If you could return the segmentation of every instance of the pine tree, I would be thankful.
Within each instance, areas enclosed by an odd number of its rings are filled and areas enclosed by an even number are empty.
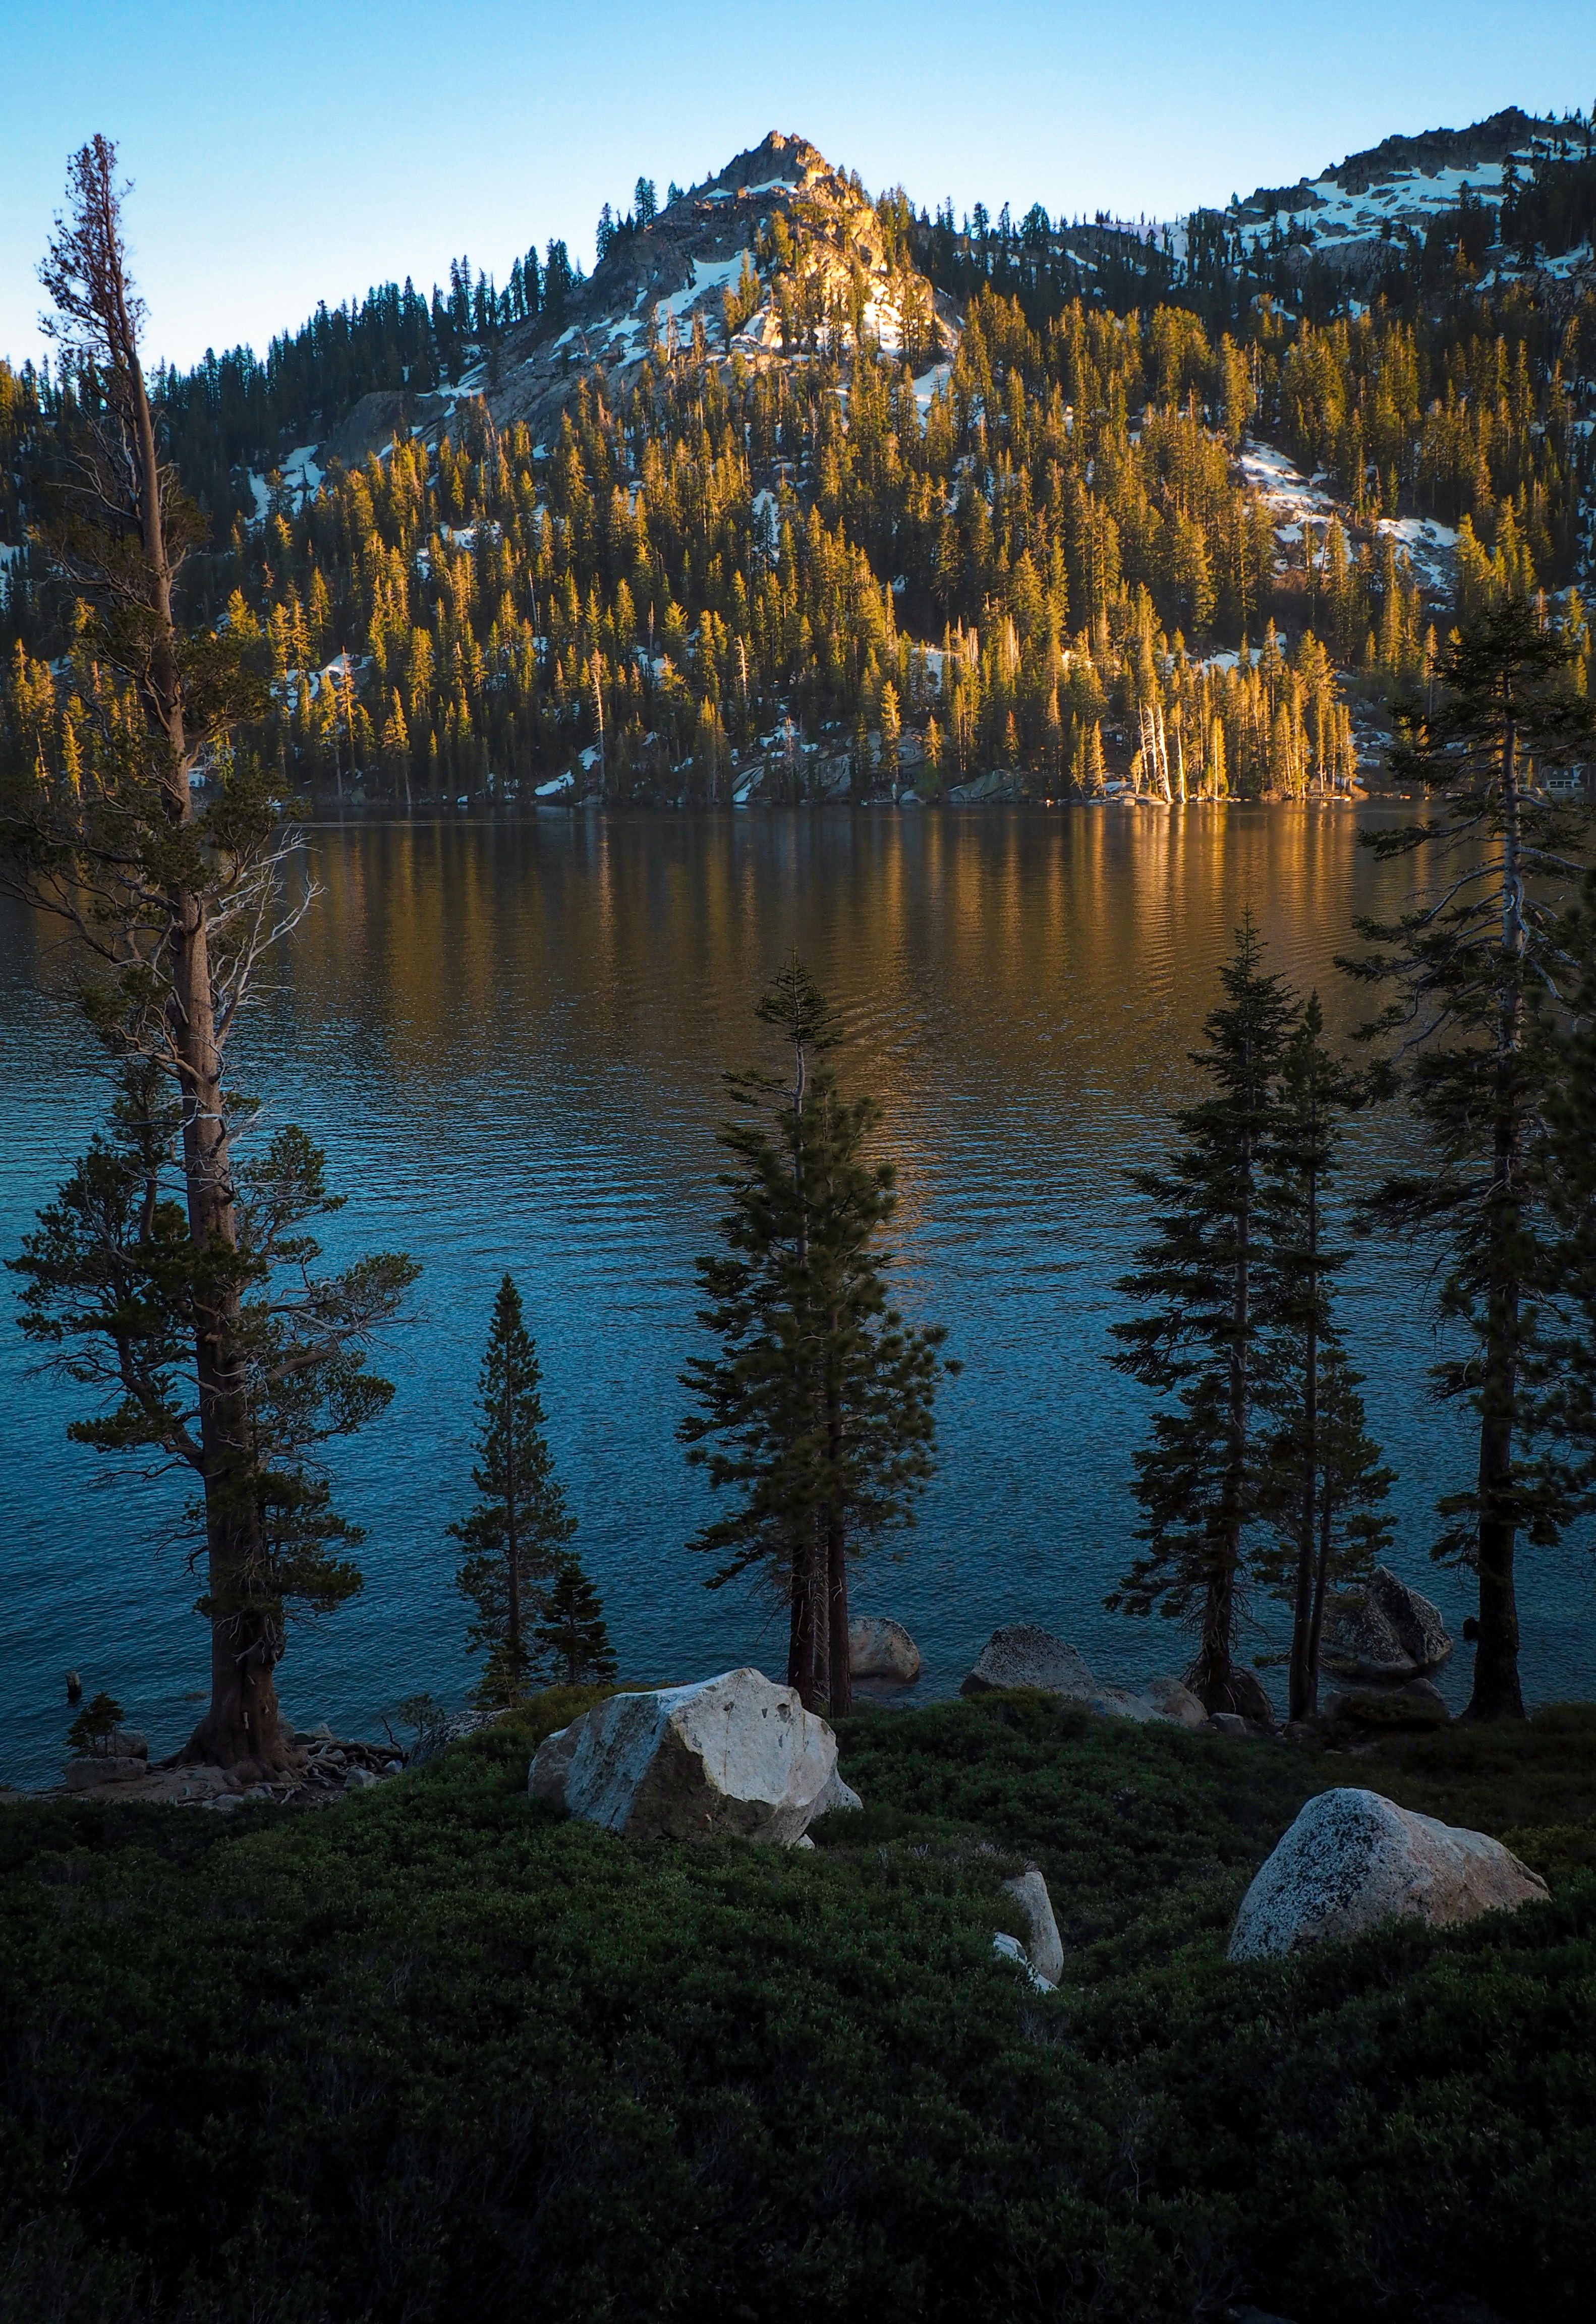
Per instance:
[[[213,1684],[244,1693],[241,1738],[254,1748],[234,1756],[264,1772],[291,1764],[264,1710],[285,1646],[289,1611],[330,1613],[359,1591],[362,1578],[348,1554],[362,1535],[337,1513],[316,1460],[320,1445],[355,1431],[387,1406],[393,1388],[364,1369],[364,1342],[393,1311],[418,1270],[400,1255],[371,1257],[336,1275],[321,1274],[311,1222],[342,1205],[326,1193],[322,1155],[300,1130],[284,1127],[255,1159],[234,1161],[232,1238],[200,1240],[180,1198],[183,1114],[154,1062],[125,1065],[108,1131],[98,1135],[9,1267],[23,1278],[22,1330],[66,1377],[98,1393],[100,1411],[70,1425],[69,1436],[140,1474],[154,1464],[189,1472],[200,1490],[189,1517],[227,1527],[227,1563],[213,1558],[198,1610],[212,1622]],[[226,1314],[233,1393],[247,1430],[220,1478],[209,1458],[207,1383],[191,1349]],[[187,1755],[198,1759],[214,1750],[203,1729]],[[247,1685],[232,1665],[245,1658]]]
[[[542,1609],[531,1633],[536,1643],[553,1662],[555,1683],[570,1685],[613,1683],[617,1669],[598,1592],[573,1553],[565,1550],[556,1557],[551,1579],[542,1596]]]
[[[1177,1402],[1154,1418],[1151,1443],[1137,1452],[1134,1492],[1142,1510],[1145,1550],[1107,1602],[1112,1609],[1196,1620],[1199,1644],[1188,1682],[1211,1711],[1268,1711],[1255,1682],[1234,1667],[1234,1631],[1243,1573],[1243,1537],[1260,1508],[1265,1469],[1252,1407],[1268,1320],[1258,1273],[1268,1254],[1259,1214],[1276,1108],[1274,1084],[1297,1011],[1280,979],[1261,971],[1262,945],[1249,916],[1239,929],[1235,954],[1221,975],[1226,999],[1206,1019],[1207,1047],[1193,1055],[1213,1092],[1174,1116],[1182,1141],[1163,1167],[1131,1174],[1158,1222],[1119,1287],[1149,1311],[1113,1328],[1122,1350],[1111,1360],[1123,1371]]]
[[[717,1139],[734,1165],[719,1181],[731,1204],[720,1225],[725,1249],[697,1262],[706,1302],[698,1320],[722,1342],[719,1356],[693,1359],[681,1379],[698,1405],[678,1432],[714,1488],[737,1488],[740,1506],[702,1530],[692,1545],[722,1560],[708,1586],[719,1587],[749,1572],[761,1572],[789,1612],[789,1679],[807,1707],[849,1708],[848,1564],[883,1529],[914,1523],[914,1503],[933,1469],[935,1394],[944,1330],[908,1324],[887,1300],[889,1254],[878,1241],[896,1206],[894,1167],[866,1159],[865,1148],[881,1115],[870,1097],[845,1098],[827,1058],[838,1032],[828,1005],[797,957],[773,981],[756,1014],[791,1045],[793,1084],[757,1070],[728,1076],[730,1091],[752,1117],[723,1124]]]
[[[497,1293],[479,1383],[481,1423],[472,1478],[479,1499],[468,1517],[447,1530],[463,1547],[457,1584],[477,1611],[467,1633],[470,1648],[487,1656],[479,1692],[487,1702],[513,1702],[523,1694],[533,1668],[532,1632],[558,1561],[576,1530],[552,1466],[540,1397],[540,1369],[514,1281],[506,1272]]]
[[[101,1690],[82,1708],[69,1728],[66,1739],[69,1752],[77,1756],[103,1758],[109,1757],[112,1740],[124,1716],[122,1705],[107,1692]]]
[[[1546,1117],[1529,1156],[1529,1171],[1546,1212],[1549,1229],[1535,1287],[1539,1307],[1538,1346],[1527,1370],[1526,1394],[1545,1439],[1556,1447],[1559,1480],[1572,1511],[1596,1506],[1596,879],[1591,876],[1580,904],[1565,916],[1558,934],[1558,950],[1577,970],[1569,1013],[1555,1034]]]
[[[1326,1050],[1317,993],[1310,995],[1282,1056],[1272,1131],[1264,1157],[1259,1215],[1260,1232],[1259,1305],[1268,1331],[1258,1375],[1257,1399],[1263,1420],[1274,1424],[1261,1444],[1260,1507],[1280,1529],[1276,1550],[1259,1554],[1256,1569],[1293,1605],[1288,1716],[1297,1721],[1317,1709],[1318,1647],[1327,1589],[1364,1572],[1388,1529],[1373,1513],[1392,1480],[1365,1428],[1359,1375],[1351,1370],[1338,1330],[1333,1288],[1349,1254],[1331,1241],[1326,1200],[1338,1167],[1343,1115],[1364,1097],[1364,1085]]]
[[[1532,1386],[1543,1355],[1537,1293],[1555,1234],[1531,1164],[1559,1089],[1557,1026],[1573,1003],[1577,973],[1560,939],[1557,908],[1588,841],[1588,811],[1551,800],[1535,781],[1535,770],[1576,761],[1593,749],[1591,708],[1571,682],[1576,643],[1521,600],[1508,599],[1453,636],[1439,656],[1432,706],[1402,710],[1392,770],[1442,794],[1444,805],[1426,823],[1370,837],[1380,856],[1438,855],[1448,883],[1392,924],[1361,919],[1358,931],[1380,948],[1349,966],[1367,982],[1395,986],[1398,996],[1367,1033],[1403,1036],[1398,1065],[1430,1145],[1429,1165],[1388,1180],[1369,1204],[1371,1222],[1439,1247],[1441,1318],[1465,1341],[1467,1353],[1435,1368],[1438,1394],[1468,1403],[1479,1417],[1476,1480],[1438,1504],[1446,1527],[1435,1554],[1473,1566],[1479,1582],[1477,1643],[1471,1718],[1523,1717],[1514,1568],[1517,1536],[1554,1542],[1572,1512],[1567,1480],[1557,1462],[1535,1453],[1533,1436],[1555,1420]]]

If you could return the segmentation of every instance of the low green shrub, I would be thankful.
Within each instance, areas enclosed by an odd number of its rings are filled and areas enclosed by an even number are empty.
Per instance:
[[[1398,1738],[1357,1758],[1096,1720],[1042,1697],[1017,1695],[852,1719],[840,1730],[845,1772],[870,1804],[816,1827],[815,1852],[624,1842],[528,1801],[528,1752],[598,1693],[543,1697],[415,1773],[317,1814],[248,1806],[230,1819],[121,1803],[48,1803],[0,1812],[0,2320],[116,2324],[445,2324],[482,2312],[563,2319],[807,2318],[1192,2319],[1243,2297],[1307,2324],[1373,2317],[1558,2319],[1582,2314],[1596,2255],[1595,1714],[1548,1713],[1524,1730]],[[1452,1820],[1513,1832],[1554,1885],[1553,1904],[1446,1933],[1399,1926],[1287,1963],[1230,1968],[1223,1936],[1244,1883],[1306,1796],[1335,1782],[1362,1783]],[[1046,1870],[1068,1953],[1064,1989],[1044,1997],[991,1950],[994,1927],[1022,1932],[1001,1879],[1033,1858]]]

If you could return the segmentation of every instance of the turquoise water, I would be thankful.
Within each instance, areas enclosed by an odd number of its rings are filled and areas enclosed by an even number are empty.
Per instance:
[[[921,1693],[951,1692],[998,1623],[1042,1621],[1114,1676],[1180,1667],[1184,1643],[1166,1626],[1107,1615],[1101,1603],[1130,1552],[1130,1462],[1147,1402],[1105,1362],[1118,1276],[1146,1222],[1124,1172],[1162,1145],[1235,922],[1250,904],[1281,971],[1322,985],[1333,1026],[1348,1026],[1357,1006],[1331,965],[1355,909],[1395,902],[1407,874],[1360,852],[1347,811],[817,814],[324,826],[308,834],[307,862],[323,891],[281,954],[240,1059],[272,1121],[300,1120],[327,1146],[333,1185],[350,1197],[329,1248],[408,1247],[425,1268],[408,1318],[384,1351],[400,1393],[383,1420],[335,1453],[340,1505],[367,1527],[364,1595],[335,1618],[294,1631],[280,1688],[295,1717],[366,1732],[413,1689],[462,1701],[473,1676],[444,1529],[469,1497],[471,1396],[494,1288],[506,1266],[517,1275],[543,1358],[551,1440],[627,1676],[678,1681],[748,1659],[781,1672],[785,1628],[758,1599],[705,1590],[703,1563],[684,1551],[706,1501],[674,1439],[682,1363],[697,1344],[691,1260],[711,1240],[720,1072],[760,1052],[751,1007],[767,974],[795,942],[844,1011],[847,1072],[883,1101],[882,1144],[900,1167],[900,1294],[911,1312],[945,1322],[964,1370],[942,1397],[942,1469],[914,1531],[859,1571],[856,1606],[904,1619],[927,1656]],[[113,1692],[161,1749],[182,1739],[208,1669],[177,1480],[97,1489],[97,1461],[63,1439],[78,1393],[34,1375],[7,1303],[0,1323],[0,1780],[46,1782],[60,1766],[66,1669]],[[0,1248],[9,1254],[90,1131],[102,1096],[45,933],[14,911],[0,920]],[[1370,1419],[1399,1471],[1398,1565],[1461,1620],[1463,1585],[1427,1563],[1433,1499],[1467,1472],[1467,1437],[1423,1392],[1435,1350],[1419,1276],[1388,1250],[1361,1251],[1348,1281],[1349,1331],[1366,1372]],[[1522,1562],[1526,1689],[1536,1700],[1596,1692],[1591,1562],[1574,1546]],[[1361,1167],[1404,1135],[1391,1118],[1361,1132]]]

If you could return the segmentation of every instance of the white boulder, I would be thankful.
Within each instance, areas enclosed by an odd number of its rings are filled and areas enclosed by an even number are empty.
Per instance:
[[[630,1837],[688,1839],[729,1835],[792,1846],[821,1810],[836,1768],[836,1739],[826,1722],[804,1710],[797,1692],[746,1667],[688,1686],[610,1697],[542,1744],[530,1765],[528,1791],[578,1817]]]
[[[1406,1810],[1371,1791],[1342,1787],[1309,1800],[1259,1870],[1242,1900],[1230,1940],[1229,1957],[1236,1960],[1285,1955],[1322,1941],[1354,1936],[1389,1916],[1415,1918],[1438,1927],[1547,1898],[1545,1884],[1496,1840]]]
[[[849,1668],[853,1678],[881,1678],[909,1684],[919,1677],[923,1665],[917,1644],[903,1626],[890,1618],[864,1618],[849,1626]]]

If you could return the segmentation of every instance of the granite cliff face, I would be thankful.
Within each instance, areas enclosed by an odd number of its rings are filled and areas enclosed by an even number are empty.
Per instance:
[[[552,436],[578,381],[601,377],[611,393],[624,392],[655,348],[703,361],[741,359],[751,370],[807,360],[823,350],[845,356],[867,340],[922,373],[952,350],[958,337],[957,307],[888,245],[875,208],[859,185],[801,137],[772,133],[711,179],[672,201],[646,226],[617,234],[592,275],[576,285],[560,307],[508,330],[490,357],[478,357],[452,389],[425,396],[368,394],[327,439],[323,453],[350,465],[384,446],[397,428],[434,437],[447,426],[455,404],[480,398],[498,426],[524,420],[538,441]]]

